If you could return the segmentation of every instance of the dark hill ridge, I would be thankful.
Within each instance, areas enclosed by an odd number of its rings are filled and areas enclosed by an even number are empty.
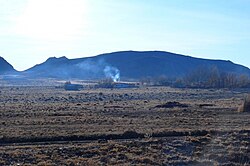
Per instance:
[[[143,52],[131,51],[125,51],[121,52],[118,52],[102,54],[94,57],[81,58],[77,59],[67,59],[66,57],[56,58],[50,58],[43,63],[35,66],[23,72],[26,75],[30,77],[61,78],[68,79],[72,78],[87,79],[96,79],[105,78],[106,74],[106,70],[107,66],[113,70],[113,73],[117,68],[120,72],[122,79],[138,79],[148,77],[156,77],[164,75],[168,77],[181,77],[186,75],[200,67],[206,67],[208,68],[216,66],[220,72],[227,72],[239,74],[246,74],[250,76],[250,69],[241,65],[235,64],[230,61],[218,60],[213,60],[196,58],[168,52],[158,51],[147,51]]]
[[[124,52],[119,52],[99,55],[97,58],[105,58],[106,62],[115,66],[121,70],[123,76],[136,78],[140,77],[165,75],[171,77],[177,77],[184,76],[200,67],[211,67],[215,66],[222,72],[231,72],[241,74],[245,74],[250,75],[250,70],[246,67],[232,63],[231,61],[217,60],[213,60],[197,58],[167,52],[157,51],[138,52],[132,51],[128,51]]]
[[[13,72],[17,72],[16,71],[11,64],[8,63],[4,58],[0,57],[0,72],[1,76],[3,74],[8,74]]]
[[[26,76],[33,77],[49,77],[56,78],[56,77],[60,78],[67,77],[67,75],[65,75],[63,71],[65,71],[70,70],[68,64],[71,61],[65,57],[58,58],[54,57],[51,57],[44,62],[40,64],[36,65],[33,67],[23,72]],[[72,67],[73,69],[73,66]]]

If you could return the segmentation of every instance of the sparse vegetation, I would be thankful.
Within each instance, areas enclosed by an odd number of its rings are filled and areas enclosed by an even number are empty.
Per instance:
[[[177,88],[219,88],[217,89],[224,88],[250,88],[250,78],[248,75],[244,75],[244,74],[239,75],[235,73],[225,72],[220,72],[217,67],[213,67],[209,68],[205,67],[200,67],[195,70],[194,70],[187,75],[182,77],[176,78],[169,78],[165,76],[158,77],[152,78],[147,78],[141,79],[141,84],[160,86],[169,86]]]
[[[66,91],[62,88],[51,87],[2,87],[0,98],[0,133],[0,165],[84,165],[193,165],[226,165],[230,164],[240,165],[249,164],[249,150],[245,147],[249,147],[250,125],[249,119],[250,114],[237,113],[236,109],[242,103],[242,97],[249,93],[247,89],[238,91],[232,91],[224,89],[178,89],[166,87],[145,87],[119,90],[102,88],[94,89],[85,89],[81,91]]]
[[[244,100],[243,104],[239,107],[238,111],[241,112],[250,112],[250,94],[248,94],[246,98]]]
[[[243,88],[250,87],[250,80],[249,76],[245,75],[237,75],[236,73],[224,72],[220,72],[217,67],[206,68],[202,68],[202,67],[195,70],[188,75],[184,80],[185,85],[188,87],[207,88]]]
[[[110,78],[106,79],[104,79],[98,82],[98,85],[97,83],[96,88],[114,88],[114,81]]]

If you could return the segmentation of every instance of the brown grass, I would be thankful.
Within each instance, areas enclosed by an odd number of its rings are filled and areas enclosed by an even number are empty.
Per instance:
[[[248,94],[248,95],[245,99],[242,105],[239,107],[238,112],[250,112],[250,94]]]
[[[50,87],[0,87],[0,165],[98,165],[213,165],[217,163],[221,165],[237,165],[250,164],[249,151],[250,124],[249,120],[250,114],[246,113],[238,113],[234,110],[242,103],[242,96],[249,93],[250,89],[245,91],[194,89],[176,89],[164,87],[150,87],[130,89],[85,89],[81,91],[69,92],[61,88]],[[181,107],[180,104],[185,104],[189,107]]]

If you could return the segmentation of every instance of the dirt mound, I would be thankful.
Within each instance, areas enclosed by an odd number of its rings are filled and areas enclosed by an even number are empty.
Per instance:
[[[243,104],[239,107],[238,112],[250,112],[250,93],[245,99]]]
[[[174,107],[182,108],[186,108],[189,106],[187,104],[183,104],[178,102],[173,101],[175,102],[168,102],[164,104],[161,105],[157,105],[156,108],[176,108]]]

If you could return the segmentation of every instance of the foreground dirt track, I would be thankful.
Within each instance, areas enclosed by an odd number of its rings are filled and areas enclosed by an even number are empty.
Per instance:
[[[250,136],[250,113],[238,113],[237,109],[248,91],[230,90],[208,90],[186,89],[175,89],[163,87],[153,87],[133,89],[105,89],[85,90],[74,92],[68,92],[63,89],[52,87],[2,87],[0,91],[0,165],[34,164],[49,165],[135,165],[139,164],[156,165],[213,165],[217,164],[246,165],[250,164],[249,140]]]

